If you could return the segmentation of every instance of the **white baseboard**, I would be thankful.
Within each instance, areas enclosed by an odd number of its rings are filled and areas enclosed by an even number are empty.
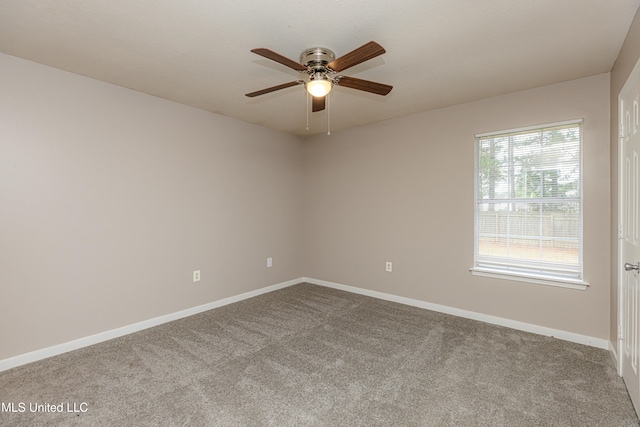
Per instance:
[[[300,283],[304,280],[302,279],[296,279],[269,286],[263,288],[209,303],[154,318],[111,330],[46,348],[2,360],[0,360],[0,372],[15,367],[85,347],[119,337],[146,329],[159,325],[223,306]]]
[[[563,340],[603,349],[609,349],[609,341],[607,340],[550,328],[484,314],[418,300],[341,284],[309,278],[303,278],[304,282],[337,289],[412,306],[461,317],[532,333],[541,335],[554,337]]]
[[[336,289],[417,307],[452,315],[524,331],[557,338],[563,340],[609,350],[617,362],[616,350],[608,340],[601,339],[493,316],[385,293],[311,278],[303,277],[223,299],[122,327],[17,356],[6,359],[0,361],[0,372],[22,365],[92,345],[196,314],[304,282]]]

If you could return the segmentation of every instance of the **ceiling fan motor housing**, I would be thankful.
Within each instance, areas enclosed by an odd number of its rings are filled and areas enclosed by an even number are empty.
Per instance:
[[[335,56],[334,52],[326,48],[317,47],[305,50],[300,57],[300,63],[304,65],[313,70],[314,73],[324,73],[328,71],[327,64],[335,60]]]

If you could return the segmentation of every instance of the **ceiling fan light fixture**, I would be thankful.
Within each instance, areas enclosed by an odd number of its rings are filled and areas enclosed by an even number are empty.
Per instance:
[[[318,97],[323,97],[327,95],[331,91],[332,87],[332,83],[324,76],[320,75],[317,75],[312,77],[310,81],[306,85],[306,89],[311,96]]]

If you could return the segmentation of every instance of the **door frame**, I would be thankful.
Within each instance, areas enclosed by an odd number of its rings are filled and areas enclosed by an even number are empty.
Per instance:
[[[623,96],[629,91],[631,86],[640,78],[640,58],[639,58],[618,95],[617,100],[618,109],[617,126],[618,130],[617,141],[618,153],[617,200],[617,206],[618,210],[617,221],[617,232],[618,236],[617,251],[617,269],[618,273],[617,288],[618,297],[617,312],[616,344],[614,347],[617,352],[615,359],[617,371],[618,375],[622,376],[622,369],[623,345],[621,337],[623,320],[623,290],[625,274],[623,267],[624,262],[622,257],[623,247],[623,217],[624,213],[623,208],[623,190],[624,156],[622,144],[624,133],[623,124],[624,112],[621,106]]]

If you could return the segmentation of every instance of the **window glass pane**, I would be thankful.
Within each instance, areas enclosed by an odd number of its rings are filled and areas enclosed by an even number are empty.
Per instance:
[[[567,264],[578,265],[579,261],[579,253],[578,240],[559,240],[556,239],[552,240],[542,240],[542,256],[541,260],[547,262],[560,263]]]
[[[509,196],[507,179],[508,173],[507,138],[488,138],[480,141],[479,148],[480,153],[479,180],[481,184],[479,190],[482,199],[488,199],[505,198]]]
[[[478,240],[479,247],[478,249],[480,254],[487,256],[494,257],[505,257],[509,256],[509,250],[508,239],[505,237],[493,236],[491,237],[487,236],[479,237],[479,242]]]
[[[541,259],[541,252],[540,241],[537,239],[533,239],[515,238],[511,239],[510,246],[510,252],[509,256],[514,259],[521,260],[537,261]]]
[[[540,225],[539,214],[534,211],[530,212],[526,210],[514,209],[508,213],[508,220],[509,224],[508,231],[509,235],[516,237],[527,237],[531,236],[535,237],[540,235]]]
[[[578,239],[580,236],[580,218],[579,211],[571,209],[577,209],[575,202],[568,206],[569,204],[551,203],[543,205],[541,218],[542,228],[541,236],[546,237],[571,238]]]

